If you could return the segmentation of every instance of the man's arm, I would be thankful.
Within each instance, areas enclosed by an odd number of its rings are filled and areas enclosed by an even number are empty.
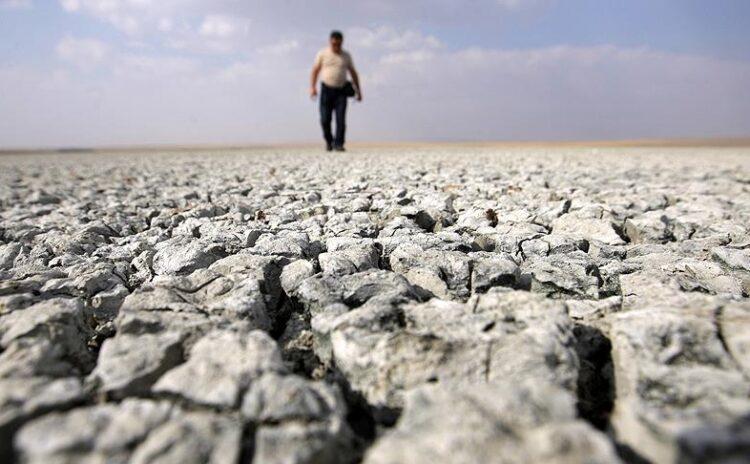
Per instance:
[[[310,94],[311,98],[315,98],[318,94],[317,89],[317,84],[318,78],[321,68],[320,63],[316,61],[312,69],[311,77],[311,81]]]
[[[361,88],[358,74],[356,70],[353,65],[349,65],[349,71],[351,75],[353,83],[354,86],[357,92],[357,101],[362,101],[362,92]]]

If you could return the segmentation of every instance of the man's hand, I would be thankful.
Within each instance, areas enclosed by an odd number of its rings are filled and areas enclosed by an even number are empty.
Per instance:
[[[320,63],[315,62],[317,63],[313,66],[310,78],[310,99],[315,100],[318,94],[317,87],[318,76],[321,69]]]
[[[356,91],[356,101],[361,102],[363,98],[362,96],[361,87],[360,83],[359,76],[355,68],[351,64],[349,67],[349,71],[351,75],[354,87]]]

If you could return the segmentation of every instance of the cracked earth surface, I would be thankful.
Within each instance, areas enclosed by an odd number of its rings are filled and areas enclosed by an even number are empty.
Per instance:
[[[31,463],[207,462],[312,463],[747,462],[750,442],[750,150],[741,148],[430,147],[364,149],[337,156],[301,149],[0,156],[0,461]]]

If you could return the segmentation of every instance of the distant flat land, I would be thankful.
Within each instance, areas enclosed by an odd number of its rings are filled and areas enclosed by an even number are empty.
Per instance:
[[[750,138],[698,138],[692,139],[649,139],[615,140],[565,141],[467,141],[445,142],[374,142],[370,141],[349,143],[351,148],[382,148],[447,147],[483,147],[487,148],[532,147],[651,147],[750,147]],[[163,152],[207,150],[211,151],[260,150],[272,148],[313,148],[321,146],[319,142],[307,142],[303,143],[285,143],[249,145],[168,145],[98,147],[30,148],[0,148],[0,155],[11,154],[57,153],[105,153],[130,151]]]

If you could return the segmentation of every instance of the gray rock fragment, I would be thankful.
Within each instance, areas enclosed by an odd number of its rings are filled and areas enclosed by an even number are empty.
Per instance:
[[[123,284],[117,284],[112,288],[98,293],[92,297],[91,304],[95,317],[99,319],[107,321],[112,320],[117,316],[121,304],[130,292]]]
[[[673,240],[673,222],[661,211],[651,211],[634,218],[627,219],[624,224],[624,232],[628,238],[632,243],[665,243]]]
[[[403,275],[414,286],[424,290],[438,297],[446,299],[459,299],[468,297],[470,293],[471,260],[465,253],[436,250],[424,250],[415,245],[401,245],[390,254],[390,264],[393,271]]]
[[[271,234],[265,234],[259,237],[252,249],[253,252],[264,255],[278,255],[296,259],[315,257],[318,250],[311,242],[309,237],[306,233],[288,232],[289,233],[275,235]]]
[[[330,252],[322,253],[318,256],[319,263],[322,271],[329,274],[336,275],[354,274],[355,273],[378,268],[379,253],[376,247],[371,244],[362,244],[364,245],[351,246],[344,249]]]
[[[265,333],[258,331],[243,333],[224,331],[212,331],[199,340],[191,349],[185,363],[169,371],[160,378],[153,387],[154,392],[178,395],[194,403],[214,406],[231,408],[237,406],[245,389],[265,372],[284,372],[285,368],[275,342]]]
[[[600,294],[600,288],[603,282],[598,267],[582,250],[565,254],[555,254],[545,258],[531,259],[523,263],[522,270],[528,277],[528,285],[531,291],[541,293],[549,296],[558,297],[598,298]]]
[[[282,271],[280,277],[280,285],[286,294],[292,294],[303,280],[314,275],[315,271],[313,264],[305,260],[297,260],[285,266]]]
[[[91,375],[91,380],[100,385],[100,391],[118,397],[124,397],[148,393],[152,385],[168,370],[174,367],[182,361],[182,337],[174,332],[162,332],[158,334],[124,335],[118,335],[113,338],[105,340],[100,351],[97,365]]]
[[[209,412],[187,412],[177,416],[155,428],[141,444],[133,452],[129,462],[136,464],[160,463],[215,464],[238,462],[240,456],[241,446],[242,427],[238,420]]]
[[[690,308],[656,308],[631,311],[615,315],[612,321],[611,336],[616,385],[615,409],[611,420],[618,438],[644,456],[656,463],[681,462],[684,458],[681,443],[695,428],[706,426],[726,428],[743,415],[750,414],[750,386],[733,359],[725,349],[718,333],[714,308],[707,306]],[[717,434],[717,439],[721,444],[723,434]]]
[[[22,251],[23,247],[20,243],[9,243],[7,244],[0,245],[0,269],[12,269],[14,265],[14,261]]]
[[[267,298],[270,303],[279,299],[263,293],[264,282],[252,276],[246,276],[240,273],[226,277],[210,269],[201,269],[187,276],[158,276],[151,284],[143,286],[128,296],[122,303],[121,310],[125,312],[144,311],[163,311],[193,313],[209,316],[217,316],[229,321],[246,321],[255,328],[270,330],[273,323],[271,312],[266,302]]]
[[[510,254],[496,253],[479,252],[468,254],[472,258],[471,277],[471,288],[472,292],[479,293],[487,292],[490,288],[498,286],[509,287],[516,287],[519,283],[521,272],[516,260]]]
[[[282,463],[351,462],[354,457],[354,438],[345,420],[346,410],[343,400],[336,389],[321,382],[311,382],[296,376],[282,376],[273,373],[266,374],[253,384],[244,399],[242,406],[242,415],[257,424],[254,460],[259,462]]]
[[[120,404],[105,404],[75,409],[69,412],[48,414],[25,425],[15,437],[14,443],[22,462],[30,463],[71,462],[128,462],[132,449],[148,436],[151,431],[169,419],[173,407],[165,402],[127,399]]]
[[[721,307],[717,312],[718,334],[723,342],[727,351],[734,361],[744,373],[746,378],[750,379],[750,305],[745,301],[743,302],[731,303]]]
[[[206,268],[211,264],[224,256],[224,250],[220,245],[208,242],[192,239],[188,237],[180,236],[158,244],[156,253],[153,258],[153,271],[158,275],[181,275],[188,274],[198,269]]]
[[[382,270],[372,270],[338,277],[323,274],[304,279],[291,294],[303,304],[307,312],[312,316],[324,311],[330,307],[338,305],[345,308],[352,307],[388,305],[417,299],[419,295],[404,277],[393,272]]]
[[[732,269],[746,271],[750,272],[750,249],[737,249],[725,247],[712,248],[711,252],[713,257],[727,266]]]
[[[29,378],[12,378],[0,379],[0,459],[9,462],[11,459],[13,435],[23,423],[40,415],[56,409],[63,409],[84,401],[86,396],[80,380],[74,377],[55,379],[40,377],[31,377]]]
[[[611,220],[605,219],[580,217],[582,215],[572,212],[563,215],[552,222],[552,228],[555,234],[565,235],[573,237],[581,238],[592,241],[598,241],[610,245],[621,245],[625,243],[623,239],[617,234],[612,224]]]
[[[575,392],[578,361],[573,345],[572,324],[563,305],[526,292],[513,292],[494,289],[488,293],[475,296],[465,304],[452,303],[434,299],[427,303],[407,305],[401,309],[379,306],[357,309],[337,316],[330,320],[323,314],[313,320],[312,325],[318,343],[316,350],[323,359],[327,358],[326,349],[330,345],[332,359],[354,389],[362,393],[372,405],[384,407],[399,407],[403,405],[403,395],[408,389],[431,382],[458,384],[489,382],[499,379],[534,379],[551,382]]]
[[[746,461],[750,451],[750,416],[744,416],[726,426],[714,426],[710,425],[698,427],[686,432],[679,437],[677,445],[679,449],[680,461],[688,464],[711,463],[740,463]]]
[[[408,393],[404,411],[395,429],[388,432],[368,450],[364,460],[364,464],[380,464],[401,462],[418,463],[442,462],[448,455],[453,463],[495,462],[512,463],[544,462],[553,463],[586,462],[591,463],[615,463],[619,461],[611,443],[605,436],[577,418],[572,395],[542,382],[501,383],[467,386],[460,389],[441,386],[425,386]]]
[[[57,299],[39,303],[22,310],[18,310],[0,317],[0,347],[4,348],[0,356],[0,377],[32,377],[41,376],[64,377],[88,372],[93,366],[93,357],[86,344],[92,333],[85,321],[83,307],[79,300]]]

